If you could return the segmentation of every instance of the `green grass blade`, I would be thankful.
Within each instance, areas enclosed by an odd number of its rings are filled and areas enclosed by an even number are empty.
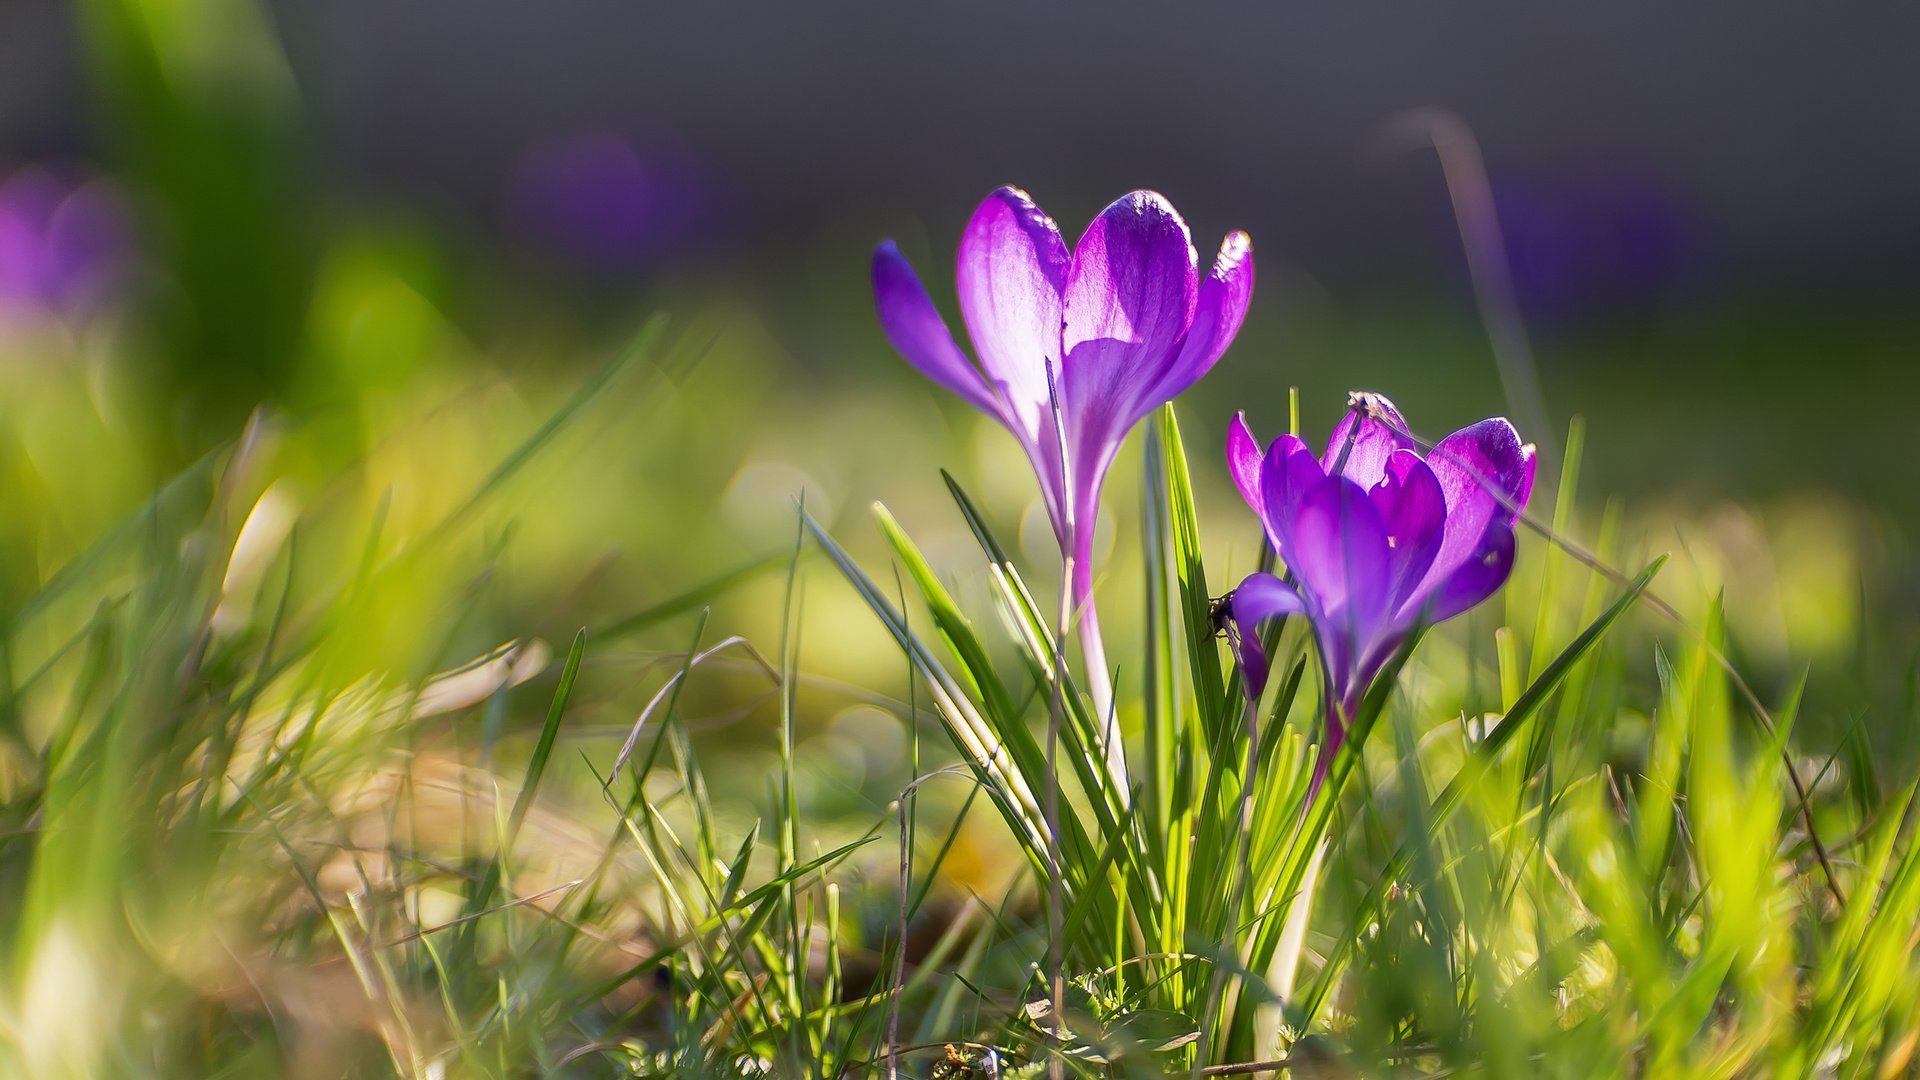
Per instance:
[[[1198,522],[1186,456],[1172,404],[1162,407],[1154,421],[1153,434],[1162,447],[1169,524],[1174,544],[1173,559],[1189,654],[1189,679],[1204,730],[1213,731],[1231,722],[1228,689],[1212,627],[1211,598],[1201,555]]]

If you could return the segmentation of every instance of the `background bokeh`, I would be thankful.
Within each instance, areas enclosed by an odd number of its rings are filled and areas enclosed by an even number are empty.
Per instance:
[[[1920,278],[1920,133],[1910,116],[1920,77],[1902,58],[1920,19],[1898,8],[1811,13],[1784,2],[1719,11],[1634,3],[1571,11],[1500,5],[1209,6],[1175,16],[1155,5],[568,5],[537,11],[508,3],[254,5],[241,0],[64,3],[19,0],[0,12],[0,153],[15,190],[54,174],[107,200],[112,289],[14,303],[58,308],[67,344],[11,345],[16,379],[64,346],[140,380],[141,445],[157,466],[128,492],[230,435],[260,400],[336,429],[339,455],[381,421],[345,414],[423,371],[562,385],[578,379],[647,312],[704,328],[728,391],[702,403],[709,443],[680,442],[673,478],[654,470],[616,496],[642,519],[725,518],[743,558],[785,525],[787,496],[803,485],[832,510],[912,497],[942,463],[1023,502],[1031,493],[981,473],[1010,466],[990,435],[891,356],[871,321],[864,282],[870,245],[893,235],[941,291],[960,223],[979,196],[999,182],[1022,183],[1072,231],[1107,199],[1134,185],[1162,189],[1184,210],[1203,249],[1229,227],[1253,232],[1261,281],[1242,342],[1185,407],[1208,447],[1234,407],[1268,430],[1285,420],[1285,387],[1302,387],[1308,431],[1323,430],[1351,385],[1386,389],[1431,433],[1494,411],[1531,412],[1504,399],[1424,109],[1445,108],[1478,139],[1548,420],[1532,437],[1555,447],[1575,414],[1588,422],[1587,493],[1631,495],[1648,519],[1806,538],[1779,557],[1826,565],[1873,625],[1880,690],[1901,683],[1920,591],[1902,556],[1920,518],[1908,449]],[[690,572],[690,554],[665,559],[661,576]]]

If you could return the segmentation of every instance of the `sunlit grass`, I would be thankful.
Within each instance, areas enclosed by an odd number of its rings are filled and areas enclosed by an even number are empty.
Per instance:
[[[1205,607],[1256,555],[1211,455],[1185,448],[1169,413],[1123,460],[1103,589],[1136,791],[1113,789],[1073,683],[1057,694],[1052,582],[1011,535],[1028,509],[1007,485],[934,476],[943,437],[901,441],[929,459],[887,485],[778,491],[796,474],[847,469],[826,456],[783,474],[752,450],[689,466],[676,439],[725,415],[726,347],[655,328],[579,382],[556,386],[423,368],[370,395],[351,429],[263,411],[243,435],[170,479],[143,477],[140,440],[112,419],[138,398],[126,375],[73,362],[20,370],[8,431],[10,631],[0,779],[0,879],[8,964],[0,1054],[18,1075],[822,1075],[1000,1068],[1147,1076],[1284,1059],[1297,1067],[1527,1075],[1901,1073],[1915,1040],[1908,941],[1920,912],[1905,775],[1854,725],[1835,759],[1803,752],[1796,658],[1845,665],[1855,619],[1852,525],[1809,540],[1805,516],[1708,508],[1696,524],[1570,498],[1541,518],[1579,557],[1536,535],[1501,601],[1422,640],[1326,799],[1301,816],[1318,682],[1298,628],[1279,638],[1280,674],[1250,726]],[[710,516],[720,490],[755,522],[746,541]],[[1649,608],[1632,573],[1670,547]],[[864,493],[913,509],[873,521],[852,507]],[[1831,883],[1786,769],[1806,783]],[[1049,717],[1059,718],[1057,789],[1047,776]],[[1057,1015],[1048,958],[1064,976]]]

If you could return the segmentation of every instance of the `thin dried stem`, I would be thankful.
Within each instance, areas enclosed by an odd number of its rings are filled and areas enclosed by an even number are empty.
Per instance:
[[[1350,406],[1363,408],[1370,417],[1431,455],[1438,454],[1465,472],[1521,523],[1592,571],[1623,588],[1632,587],[1632,578],[1531,516],[1475,466],[1400,425],[1361,394],[1350,397]],[[1651,591],[1643,592],[1641,602],[1661,617],[1687,632],[1720,667],[1765,734],[1771,739],[1777,735],[1777,726],[1770,712],[1725,652],[1680,614],[1678,610]],[[1820,837],[1813,818],[1809,789],[1793,760],[1790,749],[1781,746],[1782,762],[1798,803],[1801,818],[1833,899],[1842,909],[1847,905],[1828,850]]]

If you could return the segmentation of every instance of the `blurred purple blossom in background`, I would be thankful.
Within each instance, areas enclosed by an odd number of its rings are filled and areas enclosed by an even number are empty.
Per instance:
[[[507,182],[506,207],[509,228],[520,241],[535,250],[593,272],[644,273],[701,242],[713,229],[715,212],[712,184],[689,154],[665,145],[642,145],[614,133],[588,131],[541,144],[526,153]]]
[[[1552,322],[1651,307],[1683,285],[1697,268],[1698,247],[1690,216],[1669,187],[1625,169],[1601,167],[1566,176],[1494,176],[1491,182],[1516,297],[1525,315]]]
[[[1504,417],[1485,420],[1445,437],[1423,456],[1391,401],[1376,394],[1359,394],[1318,459],[1299,437],[1283,433],[1263,452],[1240,416],[1230,428],[1227,455],[1233,479],[1291,574],[1291,582],[1261,572],[1250,575],[1231,596],[1236,642],[1249,695],[1256,699],[1266,683],[1268,660],[1258,638],[1258,623],[1278,615],[1305,614],[1315,630],[1325,677],[1328,731],[1319,766],[1323,773],[1370,683],[1415,629],[1462,614],[1491,595],[1508,579],[1515,555],[1514,521],[1527,502],[1534,482],[1536,455]]]
[[[24,317],[55,317],[83,314],[107,300],[127,269],[132,249],[132,228],[128,205],[109,181],[100,178],[74,179],[43,167],[23,167],[0,181],[0,324]]]
[[[1003,186],[975,211],[958,246],[956,280],[961,310],[979,364],[962,352],[909,264],[890,241],[879,246],[872,267],[879,321],[895,349],[922,372],[1009,428],[1030,456],[1064,560],[1071,563],[1071,587],[1094,703],[1103,720],[1110,719],[1111,691],[1092,600],[1092,544],[1102,481],[1123,441],[1139,421],[1198,381],[1224,353],[1245,317],[1253,280],[1251,241],[1241,231],[1227,235],[1211,270],[1203,279],[1186,224],[1159,193],[1135,190],[1105,207],[1070,252],[1056,224],[1021,190]]]

